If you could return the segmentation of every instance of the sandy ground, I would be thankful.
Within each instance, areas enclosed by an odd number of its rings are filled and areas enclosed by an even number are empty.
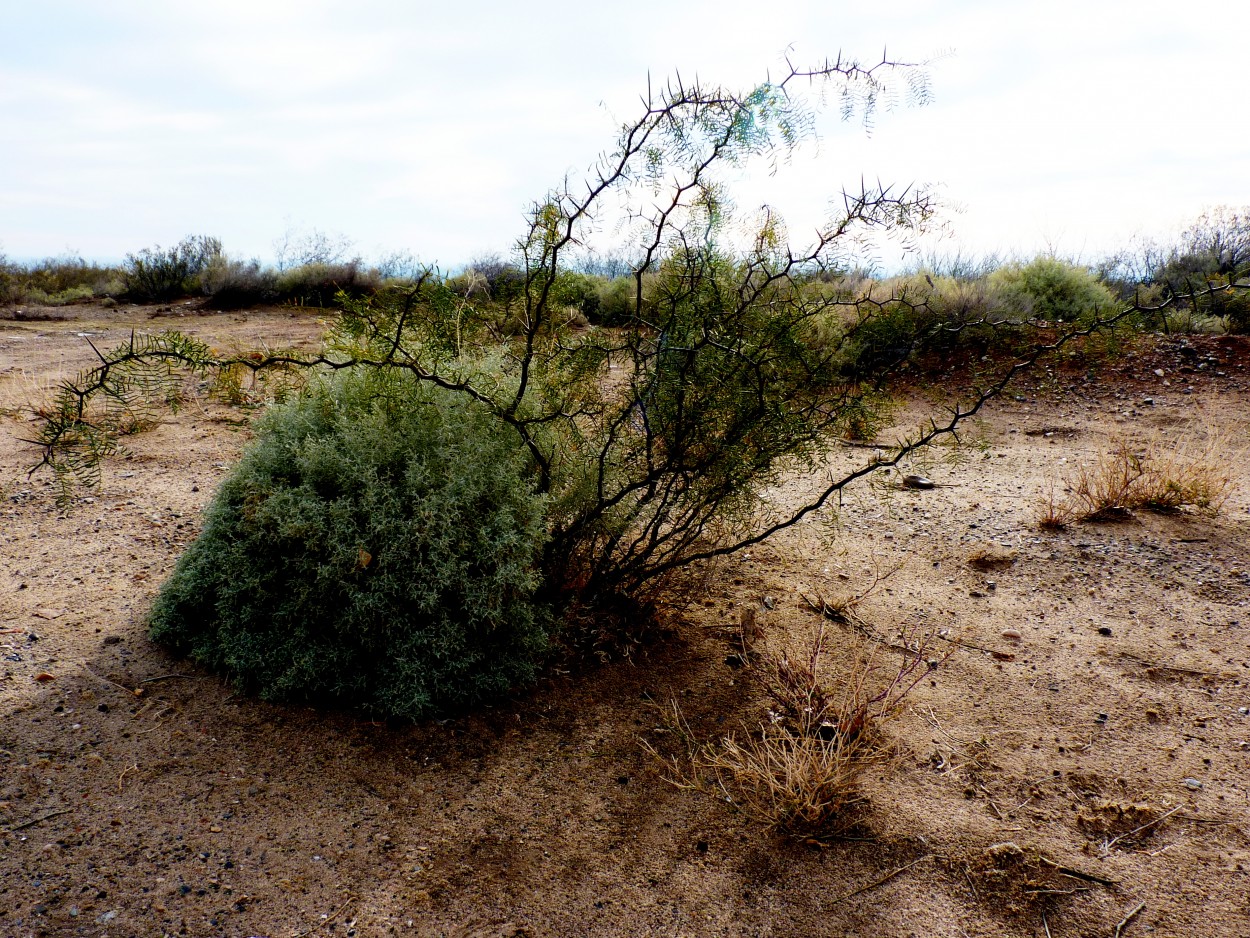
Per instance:
[[[37,456],[20,438],[32,429],[20,407],[92,359],[86,338],[108,346],[135,330],[184,329],[217,343],[313,344],[321,328],[315,318],[283,311],[204,315],[179,305],[160,310],[76,308],[57,321],[0,321],[0,935],[416,936],[1109,936],[1122,935],[1250,936],[1250,470],[1250,341],[1163,337],[1110,364],[1073,363],[1035,374],[987,412],[960,446],[913,467],[938,483],[931,491],[904,490],[884,479],[849,492],[841,507],[713,570],[697,601],[665,610],[664,635],[627,659],[550,676],[516,699],[468,717],[416,726],[382,726],[353,715],[258,703],[146,641],[143,617],[154,592],[197,529],[199,513],[248,437],[244,414],[197,401],[140,437],[68,511],[58,509],[50,479],[24,473]],[[731,654],[742,608],[755,608],[769,645],[803,641],[822,623],[805,598],[855,596],[892,570],[858,605],[856,625],[827,624],[831,656],[864,646],[866,631],[883,637],[936,630],[945,657],[886,730],[897,754],[862,780],[869,804],[851,837],[819,846],[774,836],[723,802],[668,784],[640,740],[665,748],[663,708],[675,698],[700,739],[756,726],[763,702]],[[1239,487],[1217,519],[1146,514],[1047,533],[1036,526],[1037,499],[1073,465],[1107,451],[1115,439],[1174,441],[1221,436]],[[848,448],[830,455],[837,467],[871,458],[870,451]],[[798,478],[772,496],[787,502],[810,481]],[[991,570],[968,563],[983,554],[1000,560]]]

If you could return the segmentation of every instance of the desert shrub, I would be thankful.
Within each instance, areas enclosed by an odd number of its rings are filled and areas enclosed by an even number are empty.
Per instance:
[[[285,270],[278,275],[276,282],[277,294],[280,301],[306,306],[329,307],[335,304],[341,294],[350,297],[359,297],[371,294],[379,288],[381,281],[376,272],[368,268],[359,260],[343,262],[313,262]]]
[[[1109,452],[1101,454],[1092,464],[1082,464],[1063,479],[1064,493],[1058,493],[1053,482],[1043,495],[1037,510],[1038,523],[1042,528],[1059,529],[1075,521],[1102,521],[1123,518],[1136,509],[1170,513],[1186,508],[1208,517],[1216,516],[1234,488],[1230,466],[1241,459],[1236,445],[1226,438],[1213,437],[1204,440],[1150,441],[1139,448],[1121,440]]]
[[[0,302],[58,306],[80,303],[121,290],[117,269],[89,262],[73,253],[26,264],[7,263],[0,257]]]
[[[637,284],[633,276],[626,275],[608,279],[601,280],[598,286],[598,299],[593,316],[586,314],[593,321],[606,326],[618,325],[628,320],[635,312]],[[647,298],[645,292],[643,302],[645,309]]]
[[[901,713],[909,696],[942,659],[926,657],[930,637],[921,633],[902,636],[911,652],[899,665],[883,665],[866,643],[832,660],[825,653],[826,635],[822,625],[805,649],[744,653],[741,659],[770,702],[765,717],[754,732],[728,734],[707,742],[699,742],[675,701],[662,715],[661,734],[675,738],[680,746],[666,754],[646,740],[643,746],[661,762],[666,780],[679,787],[701,791],[743,812],[747,817],[778,832],[804,840],[828,838],[844,832],[862,819],[866,800],[860,787],[865,769],[887,757],[890,747],[882,729]]]
[[[414,719],[495,697],[532,678],[548,643],[549,615],[535,597],[545,509],[521,452],[475,404],[406,379],[352,374],[316,383],[296,401],[271,410],[260,423],[257,439],[220,489],[205,517],[202,533],[180,560],[155,603],[151,617],[151,636],[269,699],[330,701],[380,714]]]
[[[1069,322],[1089,322],[1112,306],[1115,296],[1088,269],[1051,257],[1039,257],[1026,264],[1010,264],[996,270],[989,278],[989,285],[998,291],[1005,306],[1022,318]]]
[[[126,292],[133,298],[146,301],[159,301],[199,291],[200,276],[223,251],[219,239],[205,236],[190,236],[166,250],[158,246],[144,249],[135,254],[128,254],[122,268]]]
[[[278,299],[278,277],[275,271],[264,267],[256,260],[244,261],[230,259],[223,254],[213,259],[201,275],[201,288],[209,298],[209,305],[219,309],[234,309],[274,302]]]

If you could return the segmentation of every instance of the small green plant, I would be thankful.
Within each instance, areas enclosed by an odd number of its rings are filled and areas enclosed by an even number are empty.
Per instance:
[[[402,377],[352,373],[314,383],[296,400],[272,409],[260,422],[257,439],[223,485],[207,513],[202,534],[183,555],[156,600],[150,620],[152,638],[230,677],[238,686],[272,700],[316,701],[355,707],[377,715],[416,719],[494,698],[533,678],[547,648],[551,616],[537,596],[545,508],[521,455],[473,403]]]

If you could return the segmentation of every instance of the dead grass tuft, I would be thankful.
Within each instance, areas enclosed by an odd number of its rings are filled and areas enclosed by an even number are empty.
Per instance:
[[[1053,484],[1042,496],[1036,519],[1042,528],[1057,529],[1077,521],[1105,521],[1126,518],[1134,510],[1173,512],[1188,508],[1204,516],[1213,517],[1217,514],[1233,490],[1233,475],[1231,467],[1238,457],[1226,436],[1212,436],[1201,440],[1183,440],[1167,447],[1157,438],[1138,448],[1123,440],[1091,465],[1082,465],[1065,479],[1065,491],[1060,495]]]
[[[930,670],[922,641],[916,643],[921,652],[909,654],[899,666],[878,665],[875,649],[864,654],[861,644],[838,676],[825,660],[825,631],[823,622],[802,654],[762,652],[753,659],[752,671],[771,703],[766,716],[754,733],[730,734],[711,742],[699,742],[675,700],[665,715],[665,730],[681,742],[678,753],[664,757],[647,741],[642,745],[664,765],[666,779],[677,787],[701,791],[735,806],[751,819],[775,831],[804,840],[823,840],[843,834],[861,820],[861,809],[867,802],[858,785],[864,767],[887,759],[892,749],[880,728],[899,713],[904,699]]]

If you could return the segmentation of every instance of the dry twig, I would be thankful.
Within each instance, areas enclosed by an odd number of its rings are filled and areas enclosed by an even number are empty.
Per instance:
[[[52,812],[13,826],[3,829],[5,834],[12,833],[29,828],[42,822],[56,817],[70,813],[72,810],[67,808]]]
[[[1144,900],[1131,910],[1127,914],[1117,925],[1114,932],[1114,938],[1120,938],[1123,930],[1146,906]]]
[[[1178,806],[1149,822],[1140,826],[1133,830],[1120,835],[1105,843],[1102,848],[1104,855],[1118,842],[1126,838],[1131,837],[1160,823],[1183,809],[1184,805],[1178,805]]]
[[[831,904],[837,904],[880,886],[917,865],[924,860],[929,858],[931,854],[925,854],[910,863],[896,869],[877,880],[834,899]]]

